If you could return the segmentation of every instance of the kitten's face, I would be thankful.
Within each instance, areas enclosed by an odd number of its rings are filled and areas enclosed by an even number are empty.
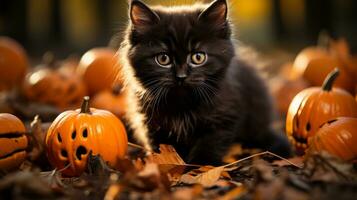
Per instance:
[[[135,75],[151,95],[165,95],[167,98],[185,103],[196,102],[202,101],[208,103],[218,86],[225,73],[230,61],[234,54],[233,46],[230,39],[230,28],[226,19],[227,13],[227,5],[225,0],[217,0],[209,6],[199,6],[188,8],[153,8],[151,9],[139,1],[134,0],[131,6],[130,12],[131,22],[129,34],[129,40],[130,46],[128,58],[131,64],[134,69]]]

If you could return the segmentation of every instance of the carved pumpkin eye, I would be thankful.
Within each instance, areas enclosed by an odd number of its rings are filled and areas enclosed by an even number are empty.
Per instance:
[[[156,61],[159,66],[167,68],[171,67],[171,59],[167,54],[163,53],[160,54],[155,57],[155,59]]]
[[[191,63],[195,66],[200,66],[204,64],[206,60],[207,57],[205,53],[201,52],[198,52],[191,55]]]

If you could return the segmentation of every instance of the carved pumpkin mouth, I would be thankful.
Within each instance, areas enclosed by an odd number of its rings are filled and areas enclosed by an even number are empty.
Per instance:
[[[308,142],[307,138],[305,138],[295,134],[293,134],[290,138],[291,143],[296,147],[297,152],[302,152],[307,148],[307,144]]]
[[[307,138],[302,137],[295,134],[293,134],[293,136],[294,140],[298,143],[307,144]]]

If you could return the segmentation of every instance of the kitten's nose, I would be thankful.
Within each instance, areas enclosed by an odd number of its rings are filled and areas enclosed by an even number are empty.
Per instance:
[[[187,73],[185,68],[179,68],[176,70],[176,73],[175,77],[176,75],[176,80],[180,82],[178,83],[182,83],[187,77]]]

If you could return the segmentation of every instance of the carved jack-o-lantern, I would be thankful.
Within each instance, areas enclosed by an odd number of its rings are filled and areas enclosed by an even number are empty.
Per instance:
[[[335,71],[331,72],[323,84],[322,88],[316,87],[309,88],[302,91],[294,98],[289,108],[286,121],[286,131],[289,139],[295,146],[298,154],[303,154],[307,146],[308,138],[314,136],[321,125],[328,121],[337,117],[357,117],[357,104],[352,95],[342,89],[336,88],[331,88],[340,71],[336,68]]]
[[[125,156],[127,148],[127,135],[123,124],[118,118],[108,111],[91,108],[89,108],[89,97],[85,97],[81,109],[64,112],[57,117],[50,127],[47,134],[45,142],[47,151],[47,155],[51,164],[60,169],[66,168],[63,172],[64,175],[69,176],[78,176],[86,169],[88,157],[90,152],[94,155],[100,155],[111,167],[116,168],[121,160]]]

